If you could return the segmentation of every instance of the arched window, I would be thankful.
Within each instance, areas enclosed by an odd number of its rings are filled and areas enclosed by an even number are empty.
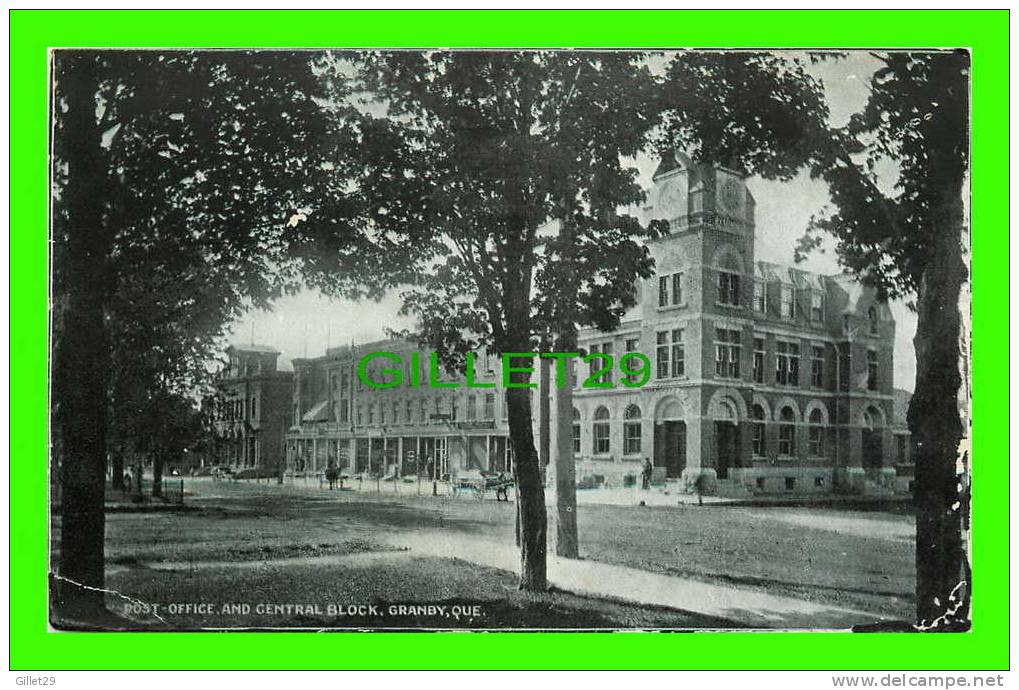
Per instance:
[[[598,456],[610,453],[610,426],[609,422],[610,416],[609,411],[603,406],[596,408],[592,429],[593,431],[594,453]]]
[[[635,405],[629,405],[624,412],[623,436],[624,444],[624,455],[639,455],[641,451],[641,411],[639,407]]]
[[[794,454],[795,442],[795,413],[791,407],[786,406],[780,411],[779,432],[779,455],[786,456],[790,456]]]
[[[581,451],[581,426],[580,422],[581,418],[580,412],[575,408],[572,409],[572,427],[571,431],[573,448],[573,452],[575,455],[579,455]]]
[[[815,408],[811,411],[808,421],[808,447],[810,456],[819,457],[824,456],[824,437],[823,416],[820,409]]]
[[[753,454],[756,456],[762,456],[766,455],[765,426],[766,417],[764,409],[760,404],[754,404],[751,411],[752,419],[752,442]]]

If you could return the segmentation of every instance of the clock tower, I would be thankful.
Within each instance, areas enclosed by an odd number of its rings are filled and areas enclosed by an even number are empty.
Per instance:
[[[654,175],[649,208],[645,209],[647,220],[665,220],[668,224],[668,234],[649,243],[649,248],[656,261],[656,277],[644,292],[646,300],[645,313],[663,313],[663,302],[668,302],[669,312],[675,307],[685,305],[693,312],[717,312],[734,317],[752,298],[754,267],[754,223],[755,203],[742,173],[722,166],[697,163],[681,151],[664,155]],[[679,274],[681,304],[657,294],[659,277]],[[718,276],[719,271],[738,276],[732,281]]]

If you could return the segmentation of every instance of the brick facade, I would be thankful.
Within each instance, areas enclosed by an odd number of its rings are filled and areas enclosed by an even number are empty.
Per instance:
[[[284,436],[290,424],[289,410],[292,393],[292,373],[277,370],[278,351],[270,347],[253,345],[247,347],[234,345],[227,349],[228,364],[216,380],[217,395],[213,401],[216,436],[212,460],[214,464],[239,468],[253,468],[275,472],[282,468],[284,463]]]

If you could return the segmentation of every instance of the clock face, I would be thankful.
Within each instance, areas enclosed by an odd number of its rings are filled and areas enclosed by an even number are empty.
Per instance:
[[[730,215],[738,216],[742,210],[743,200],[743,189],[741,184],[737,180],[730,178],[723,183],[719,192],[720,210]]]
[[[654,209],[655,218],[670,220],[687,215],[687,181],[685,175],[677,178],[664,181],[658,192]]]

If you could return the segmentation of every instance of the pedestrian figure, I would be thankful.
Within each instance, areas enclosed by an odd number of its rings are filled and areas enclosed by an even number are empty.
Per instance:
[[[699,474],[694,482],[694,486],[697,496],[699,506],[703,506],[703,499],[702,501],[703,494],[707,487],[707,482],[706,475],[702,474]]]
[[[330,490],[335,490],[338,477],[338,472],[334,464],[330,463],[326,470],[326,478],[328,482]]]
[[[496,496],[497,502],[501,501],[508,502],[508,484],[505,480],[505,474],[501,471],[497,478],[498,483],[496,487]]]
[[[649,458],[645,458],[645,461],[641,475],[641,486],[642,490],[648,490],[650,486],[650,483],[653,470],[651,462]]]

